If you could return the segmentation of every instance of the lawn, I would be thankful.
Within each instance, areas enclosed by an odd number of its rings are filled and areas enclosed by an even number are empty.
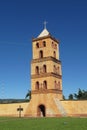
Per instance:
[[[0,117],[0,130],[87,130],[87,118],[71,118],[67,117],[61,118],[9,118],[11,117],[7,118],[8,117],[4,118],[6,117]]]

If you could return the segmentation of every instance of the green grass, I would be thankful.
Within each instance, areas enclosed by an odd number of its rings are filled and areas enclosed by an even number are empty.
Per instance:
[[[71,118],[67,117],[63,118],[14,118],[0,117],[0,130],[87,130],[87,118]]]

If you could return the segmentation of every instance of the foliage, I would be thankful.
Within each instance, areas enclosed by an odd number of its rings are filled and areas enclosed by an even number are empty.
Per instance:
[[[77,95],[75,92],[74,97],[79,100],[83,100],[87,99],[87,91],[79,89]]]
[[[68,98],[69,100],[73,100],[73,94],[70,94]]]
[[[0,104],[7,104],[14,103],[18,103],[29,102],[29,99],[0,99]]]
[[[61,118],[11,118],[4,117],[0,118],[0,130],[86,130],[87,128],[87,118],[71,118],[67,117]]]
[[[29,89],[28,91],[25,98],[27,98],[31,99],[31,91]]]
[[[80,100],[87,100],[87,91],[83,90],[82,90],[79,88],[78,92],[73,94],[69,94],[68,99],[71,100],[75,99]]]
[[[65,100],[65,96],[63,94],[63,100]]]

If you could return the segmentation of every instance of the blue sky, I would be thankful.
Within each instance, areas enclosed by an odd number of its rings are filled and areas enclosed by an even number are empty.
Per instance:
[[[30,65],[32,57],[32,37],[36,38],[40,33],[43,29],[43,23],[45,20],[48,22],[47,27],[48,31],[56,38],[60,40],[60,59],[62,62],[62,71],[63,77],[62,75],[63,83],[63,94],[67,97],[70,93],[74,93],[78,91],[79,88],[86,90],[87,90],[87,1],[85,0],[43,0],[45,1],[37,0],[0,0],[0,98],[25,98],[25,96],[27,92],[31,87],[30,74]]]

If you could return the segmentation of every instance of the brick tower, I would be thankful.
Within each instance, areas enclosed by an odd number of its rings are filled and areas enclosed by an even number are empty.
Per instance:
[[[62,98],[62,77],[61,66],[61,62],[59,59],[59,41],[54,38],[48,31],[45,27],[38,37],[33,39],[32,42],[33,58],[31,64],[31,87],[32,85],[31,92],[32,94],[30,104],[29,102],[29,106],[26,112],[26,115],[36,117],[41,116],[39,117],[44,116],[48,117],[51,116],[59,116],[60,114],[60,110],[59,112],[58,106],[55,99],[61,100]]]

